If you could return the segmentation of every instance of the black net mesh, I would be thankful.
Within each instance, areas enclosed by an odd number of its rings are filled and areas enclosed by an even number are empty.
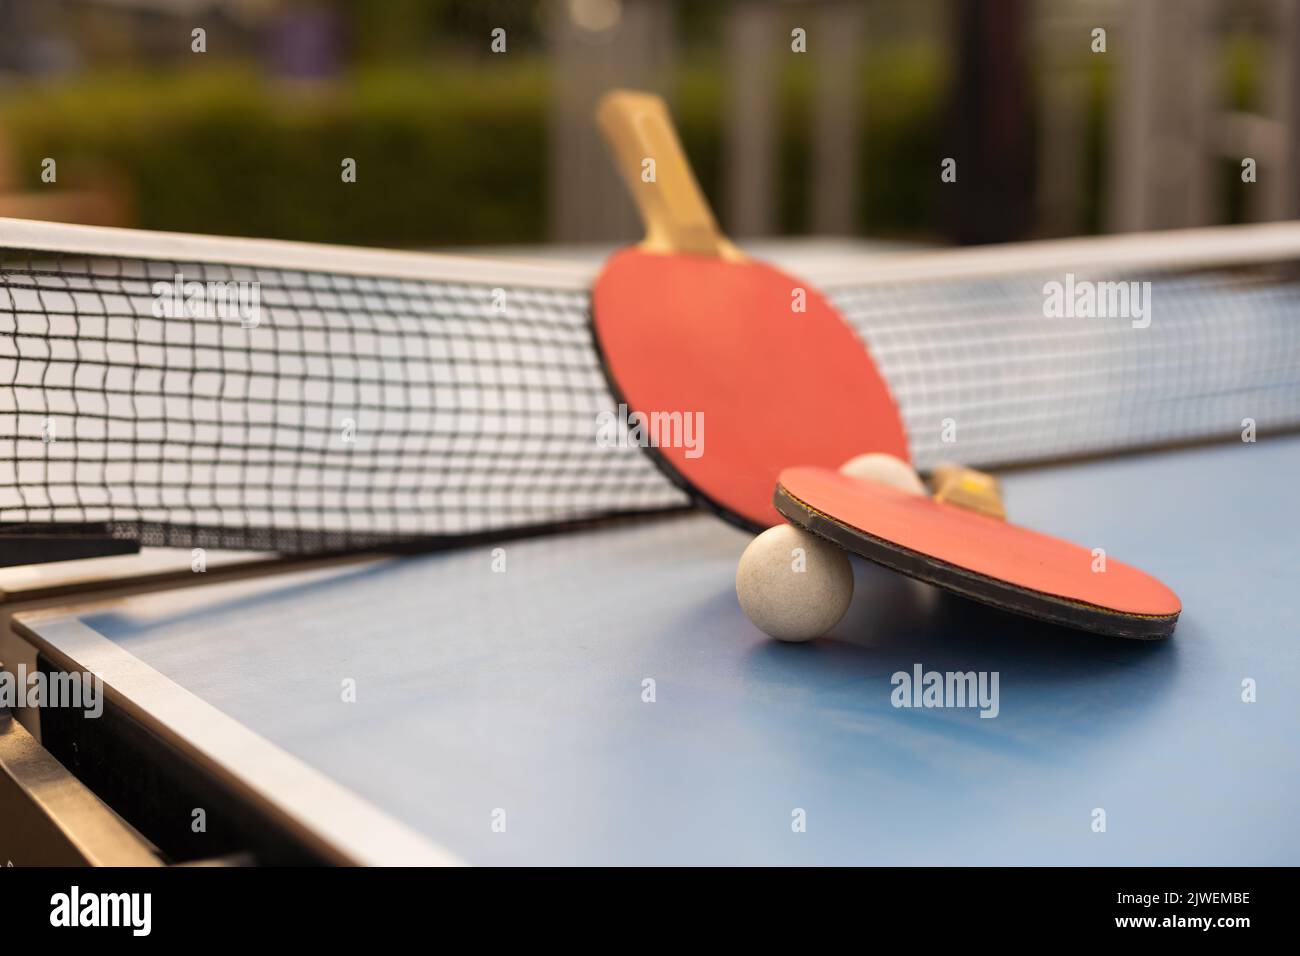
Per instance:
[[[684,505],[685,498],[636,447],[610,447],[596,438],[614,404],[593,345],[584,281],[548,288],[384,277],[357,272],[258,267],[9,249],[0,255],[0,530],[11,532],[99,524],[148,544],[304,552],[463,538]],[[1018,274],[887,282],[830,282],[824,289],[866,341],[900,406],[918,467],[948,459],[978,466],[1005,465],[1239,434],[1248,418],[1262,431],[1300,426],[1300,283],[1291,262],[1171,271],[1122,261],[1072,277],[1072,281],[1147,282],[1148,325],[1131,318],[1046,318],[1044,286],[1065,276],[1028,265]]]
[[[1248,419],[1261,434],[1300,426],[1300,273],[1293,262],[1270,262],[1191,270],[1141,269],[1121,260],[1106,268],[1069,273],[1061,271],[935,281],[850,285],[827,290],[832,300],[868,344],[899,405],[916,465],[924,470],[945,459],[987,467],[1126,451],[1147,446],[1241,436]],[[1100,297],[1098,311],[1119,311],[1128,315],[1047,317],[1044,287],[1055,282],[1085,311],[1088,293]],[[1131,283],[1150,283],[1140,289],[1142,316],[1136,315],[1135,298],[1122,308]]]
[[[597,416],[613,407],[592,343],[585,293],[177,262],[8,251],[0,291],[0,520],[21,527],[57,522],[103,522],[148,544],[300,551],[364,547],[403,539],[451,538],[683,504],[683,499],[636,448],[605,448],[596,442]]]

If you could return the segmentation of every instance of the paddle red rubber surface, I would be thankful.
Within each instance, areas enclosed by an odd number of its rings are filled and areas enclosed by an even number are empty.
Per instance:
[[[1142,571],[1107,556],[1104,572],[1093,571],[1095,560],[1090,549],[1000,520],[823,468],[799,467],[782,471],[774,500],[781,513],[792,521],[874,561],[964,595],[1015,612],[1071,626],[1119,636],[1154,638],[1171,634],[1182,607],[1177,596],[1161,582]]]
[[[697,414],[703,426],[698,456],[686,447],[663,446],[650,450],[669,475],[725,517],[754,530],[782,521],[772,503],[772,490],[782,469],[798,463],[837,467],[862,452],[884,452],[908,461],[906,436],[897,407],[861,340],[827,301],[810,286],[762,262],[730,262],[714,256],[649,254],[633,247],[612,256],[593,288],[593,322],[598,346],[615,394],[632,412]],[[791,307],[801,289],[807,311]]]

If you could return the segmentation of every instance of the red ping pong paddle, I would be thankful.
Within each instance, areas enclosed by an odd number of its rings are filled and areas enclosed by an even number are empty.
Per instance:
[[[776,509],[790,521],[876,563],[981,602],[1030,617],[1113,636],[1150,639],[1170,636],[1182,608],[1178,597],[1160,581],[1129,565],[1107,558],[1104,571],[1097,571],[1091,550],[972,510],[821,468],[797,467],[782,470],[773,500]]]
[[[629,412],[653,421],[647,451],[668,476],[720,516],[753,531],[782,521],[772,503],[772,489],[782,468],[794,465],[837,467],[860,453],[878,451],[909,459],[905,433],[897,407],[863,342],[824,297],[802,282],[769,265],[748,259],[721,234],[686,160],[663,101],[654,95],[616,90],[603,97],[596,114],[646,227],[646,240],[609,258],[592,291],[594,335],[611,388]]]

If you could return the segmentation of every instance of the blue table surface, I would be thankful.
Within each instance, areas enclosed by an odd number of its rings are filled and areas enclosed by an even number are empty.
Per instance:
[[[1300,864],[1300,653],[1299,440],[1293,436],[1007,473],[1003,483],[1012,520],[1080,542],[1155,573],[1181,595],[1185,610],[1172,640],[1146,643],[1094,636],[1024,620],[944,594],[859,561],[854,606],[831,636],[805,645],[779,645],[756,631],[737,608],[734,569],[748,536],[700,513],[504,543],[505,572],[494,571],[491,546],[336,570],[324,576],[261,581],[236,595],[197,588],[184,614],[131,602],[81,619],[184,687],[463,858],[474,863]],[[998,672],[1001,712],[983,720],[975,709],[898,709],[891,704],[892,673],[925,670]],[[340,681],[357,680],[357,702],[341,703]],[[506,833],[491,831],[496,809],[505,810]],[[1241,699],[1246,679],[1257,682],[1257,701]],[[1093,832],[1096,808],[1106,811],[1106,832]],[[655,681],[655,701],[643,702],[644,680]],[[807,830],[791,827],[801,809]]]

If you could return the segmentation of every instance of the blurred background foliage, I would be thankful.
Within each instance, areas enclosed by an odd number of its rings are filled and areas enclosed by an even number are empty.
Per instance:
[[[9,37],[9,71],[0,87],[0,132],[19,186],[37,189],[42,157],[58,157],[61,175],[110,174],[131,199],[133,224],[144,228],[358,243],[421,245],[536,242],[548,238],[552,71],[546,46],[546,4],[539,2],[439,0],[189,3],[80,2],[1,0],[21,38]],[[928,239],[941,231],[936,159],[941,153],[949,100],[951,58],[939,0],[900,0],[874,5],[871,51],[852,81],[859,88],[857,228],[870,234]],[[718,61],[724,3],[676,3],[675,26],[680,42],[667,84],[681,135],[705,189],[717,204],[724,161],[725,72]],[[810,70],[800,58],[786,58],[778,76],[779,231],[790,235],[808,231]],[[1088,69],[1082,221],[1090,232],[1100,228],[1112,76],[1098,58]],[[1225,101],[1244,110],[1261,98],[1261,56],[1248,35],[1224,45],[1219,81]],[[1235,161],[1221,163],[1229,220],[1242,216],[1242,186]],[[509,30],[509,55],[491,55],[488,34],[503,23]],[[208,30],[208,53],[189,52],[189,27],[201,21]],[[339,189],[341,157],[358,160],[358,183]],[[308,36],[307,45],[283,41],[294,28]]]
[[[541,63],[515,61],[502,68],[465,70],[430,67],[360,67],[326,98],[310,90],[271,90],[263,77],[244,69],[228,68],[203,73],[98,75],[94,82],[58,84],[0,108],[18,165],[37,184],[41,156],[56,156],[62,168],[105,164],[124,180],[133,200],[136,224],[144,228],[366,243],[515,242],[542,238],[546,185],[535,167],[545,152],[545,84]],[[340,189],[341,158],[357,160],[357,182]]]
[[[545,238],[545,175],[548,81],[544,59],[532,55],[496,62],[357,66],[326,98],[306,89],[276,88],[255,71],[235,66],[183,73],[118,71],[45,85],[0,102],[0,121],[27,186],[38,184],[41,157],[60,157],[60,166],[107,165],[126,180],[141,228],[371,243],[532,242]],[[877,234],[925,232],[933,220],[934,166],[943,81],[937,51],[917,48],[872,64],[864,77],[861,222]],[[718,195],[724,92],[714,70],[686,63],[674,72],[672,100],[680,134],[707,194]],[[782,78],[780,225],[786,233],[803,232],[806,185],[806,77],[794,69]],[[337,188],[341,156],[357,158],[359,179],[348,191]]]

